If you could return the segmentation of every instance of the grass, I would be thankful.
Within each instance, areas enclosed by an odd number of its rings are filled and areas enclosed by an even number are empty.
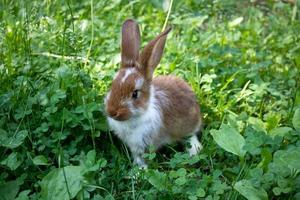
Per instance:
[[[155,1],[71,1],[4,1],[0,2],[0,187],[0,199],[190,199],[300,199],[300,165],[300,123],[300,31],[298,6],[275,1],[235,1],[231,0],[217,1]],[[165,53],[155,74],[173,74],[183,78],[192,86],[199,100],[205,124],[200,138],[205,148],[200,155],[190,158],[180,145],[170,145],[158,152],[150,151],[146,156],[150,169],[141,171],[132,165],[131,157],[126,147],[108,130],[103,109],[103,99],[119,66],[120,56],[120,26],[126,18],[134,18],[140,23],[143,42],[143,46],[169,24],[173,27],[167,41]]]

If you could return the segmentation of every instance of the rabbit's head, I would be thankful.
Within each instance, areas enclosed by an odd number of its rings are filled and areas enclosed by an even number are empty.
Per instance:
[[[141,116],[146,110],[148,106],[152,90],[151,84],[154,70],[159,63],[162,56],[167,36],[171,29],[172,28],[168,28],[147,44],[140,54],[140,33],[138,25],[133,19],[129,19],[124,22],[122,29],[121,56],[121,66],[114,79],[112,82],[111,88],[105,99],[105,107],[108,117],[118,121],[125,121],[131,118]]]

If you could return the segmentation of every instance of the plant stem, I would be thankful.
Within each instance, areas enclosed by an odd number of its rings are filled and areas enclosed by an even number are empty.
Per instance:
[[[84,65],[84,69],[86,67],[88,58],[89,58],[91,50],[93,44],[94,36],[94,21],[93,6],[93,0],[91,0],[91,15],[92,31],[90,45],[87,53],[86,58]]]
[[[162,31],[164,31],[166,27],[171,11],[173,2],[173,0],[170,0],[170,5],[169,6],[167,15],[163,26]]]

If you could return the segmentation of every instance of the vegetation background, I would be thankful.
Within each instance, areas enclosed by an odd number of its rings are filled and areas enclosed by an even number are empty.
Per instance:
[[[300,30],[299,1],[284,2],[277,0],[187,0],[183,1],[137,0],[133,1],[123,0],[80,1],[72,0],[0,0],[0,200],[55,199],[191,199],[300,199]],[[127,148],[108,130],[103,111],[103,99],[120,61],[120,26],[126,18],[135,18],[141,25],[143,45],[161,31],[172,4],[168,22],[174,27],[168,38],[164,57],[155,74],[174,74],[188,81],[196,93],[201,106],[205,123],[201,138],[204,148],[201,154],[190,158],[180,145],[170,145],[160,151],[147,154],[149,169],[141,171],[133,166]]]

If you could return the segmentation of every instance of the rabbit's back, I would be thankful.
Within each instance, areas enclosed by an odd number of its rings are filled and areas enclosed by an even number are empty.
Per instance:
[[[164,126],[163,132],[168,135],[174,140],[177,140],[181,138],[190,134],[194,133],[200,129],[201,123],[200,109],[195,95],[190,86],[183,80],[177,77],[173,76],[159,76],[154,78],[152,83],[155,89],[155,96],[159,103],[162,110],[162,118]]]

